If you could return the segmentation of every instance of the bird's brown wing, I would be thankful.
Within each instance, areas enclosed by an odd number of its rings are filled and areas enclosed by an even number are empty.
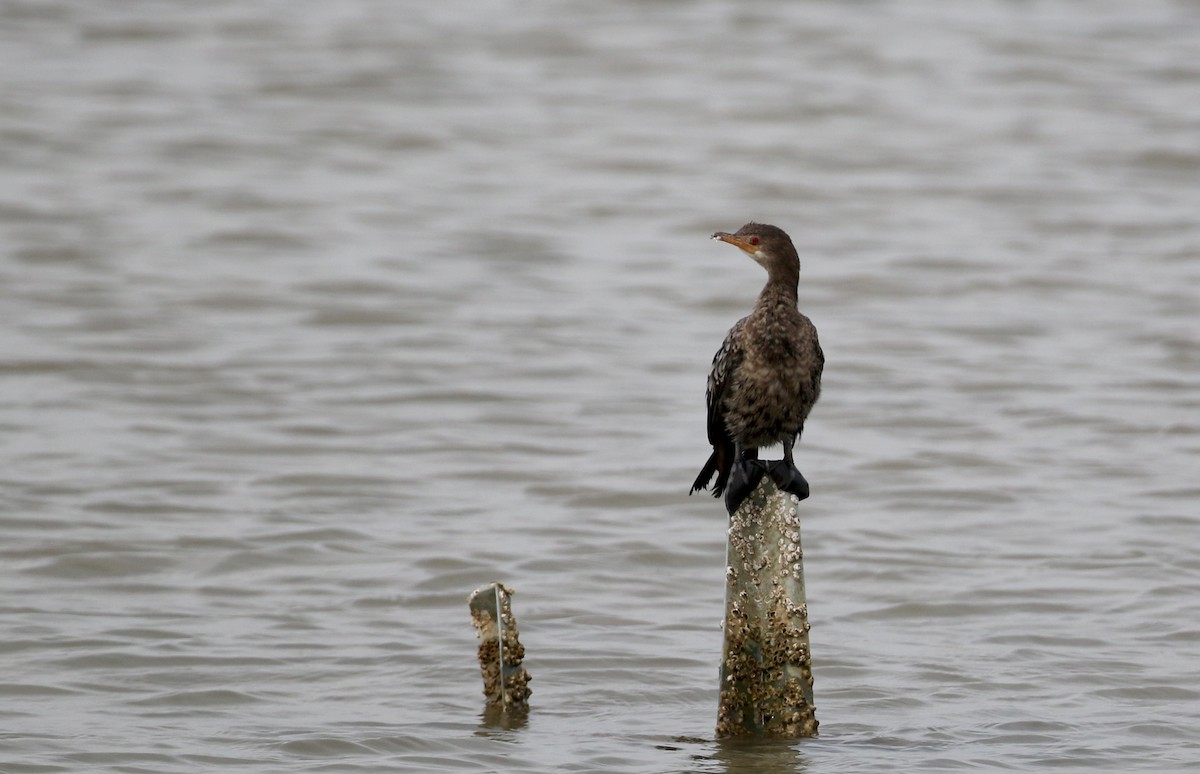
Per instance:
[[[744,357],[741,333],[745,326],[747,318],[741,318],[729,331],[713,359],[712,366],[708,377],[706,394],[707,414],[707,432],[710,443],[715,447],[732,443],[725,421],[724,410],[724,398],[733,374],[737,371]]]
[[[812,384],[813,396],[813,404],[819,399],[821,388],[821,383],[825,361],[824,354],[819,342],[816,337],[816,332],[814,327],[813,334],[814,339],[813,344],[815,351],[815,366],[813,370]]]
[[[730,381],[744,357],[740,334],[746,322],[745,317],[732,327],[714,357],[708,380],[706,393],[708,438],[714,449],[693,485],[691,492],[706,488],[713,475],[717,476],[712,491],[714,497],[719,497],[725,489],[734,461],[736,447],[726,425],[724,413],[724,397]]]
[[[803,381],[799,386],[802,399],[806,404],[804,415],[795,438],[801,437],[804,426],[804,420],[820,397],[822,376],[825,359],[815,328],[808,319],[804,318],[806,329],[802,337],[808,341],[806,347],[809,353],[810,366],[806,373],[801,377]]]

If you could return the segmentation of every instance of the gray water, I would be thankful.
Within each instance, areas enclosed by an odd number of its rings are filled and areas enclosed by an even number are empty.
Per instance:
[[[0,607],[0,771],[16,772],[330,771],[864,772],[989,770],[1182,771],[1200,764],[1200,12],[1196,1],[860,2],[203,2],[8,0],[0,4]],[[787,228],[803,256],[801,308],[817,322],[828,359],[823,391],[797,455],[814,493],[802,508],[820,738],[793,743],[714,742],[726,517],[719,502],[685,493],[707,455],[702,396],[708,363],[726,328],[750,308],[764,275],[739,252],[706,237],[754,218]],[[491,579],[512,585],[534,690],[530,715],[500,724],[485,715],[465,596]]]

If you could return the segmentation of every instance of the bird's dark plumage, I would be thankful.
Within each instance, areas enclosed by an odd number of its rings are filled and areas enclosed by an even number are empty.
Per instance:
[[[752,312],[734,324],[714,358],[707,386],[707,433],[714,450],[693,485],[691,492],[706,488],[715,474],[712,492],[716,498],[726,491],[737,465],[757,458],[757,449],[779,443],[783,445],[784,461],[807,496],[807,485],[794,466],[792,448],[801,433],[808,414],[819,397],[824,358],[814,325],[797,309],[797,288],[800,268],[797,253],[787,233],[774,226],[749,222],[734,234],[719,232],[712,237],[739,247],[768,271],[768,279]]]

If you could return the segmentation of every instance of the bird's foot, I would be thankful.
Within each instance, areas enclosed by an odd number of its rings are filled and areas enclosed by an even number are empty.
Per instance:
[[[726,487],[724,499],[727,511],[732,516],[747,498],[751,495],[768,471],[768,463],[757,459],[748,459],[739,457],[733,464]]]
[[[781,490],[794,495],[800,500],[808,499],[810,492],[809,484],[797,468],[781,460],[768,463],[770,475],[776,484]]]
[[[755,490],[765,475],[769,475],[780,490],[795,495],[800,501],[808,498],[810,494],[809,484],[798,469],[782,460],[774,461],[766,461],[755,459],[740,459],[732,466],[724,497],[727,512],[732,516],[743,503]]]

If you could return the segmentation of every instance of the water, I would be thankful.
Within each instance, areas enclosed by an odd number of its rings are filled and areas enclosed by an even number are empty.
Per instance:
[[[0,646],[0,769],[7,771],[400,771],[845,772],[990,769],[1183,770],[1200,763],[1200,341],[1200,7],[1193,2],[767,2],[116,3],[15,0],[0,5],[0,480],[4,638]],[[725,328],[748,309],[764,277],[756,265],[706,236],[754,218],[787,228],[803,256],[801,307],[817,322],[828,359],[824,391],[797,456],[815,492],[802,511],[820,737],[791,745],[713,742],[724,569],[724,514],[717,502],[685,493],[706,455],[702,382]],[[495,578],[512,585],[535,692],[528,719],[499,725],[484,718],[466,594]]]

